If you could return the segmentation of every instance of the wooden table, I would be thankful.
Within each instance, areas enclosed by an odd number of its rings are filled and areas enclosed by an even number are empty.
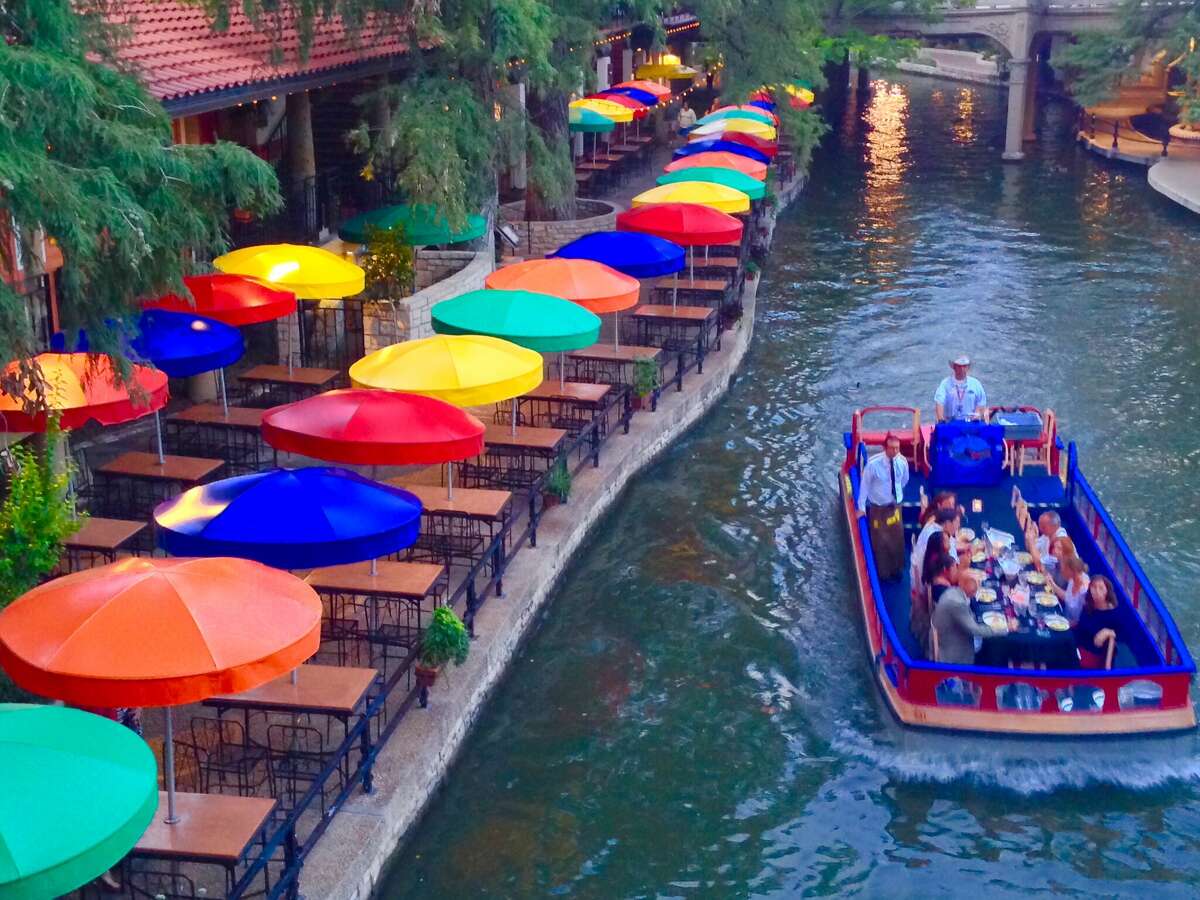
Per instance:
[[[514,431],[510,424],[487,423],[484,437],[485,447],[483,454],[472,461],[464,461],[456,464],[459,475],[455,482],[466,487],[487,487],[514,490],[528,490],[559,457],[568,432],[561,429],[518,425]]]
[[[105,511],[121,517],[132,518],[148,514],[149,507],[173,495],[175,488],[184,489],[197,485],[217,472],[226,464],[223,460],[208,458],[172,455],[165,455],[161,464],[156,453],[138,451],[129,451],[94,470],[94,475],[98,482],[97,499]]]
[[[587,382],[602,383],[629,387],[633,385],[632,368],[638,359],[647,359],[659,364],[662,353],[661,348],[632,345],[622,345],[614,348],[611,344],[597,344],[588,348],[568,353],[566,358],[571,361],[572,367],[569,377]]]
[[[654,285],[655,289],[669,291],[677,289],[683,291],[724,293],[729,288],[729,281],[725,278],[682,278],[666,276],[658,279]]]
[[[683,354],[695,353],[698,372],[703,372],[703,360],[709,349],[719,349],[718,313],[713,308],[707,307],[646,304],[634,310],[632,317],[637,324],[639,343],[649,344],[657,338],[665,349]]]
[[[577,163],[575,167],[577,171],[584,172],[607,172],[611,167],[610,163],[604,162],[585,161]]]
[[[295,684],[290,673],[245,692],[219,695],[206,699],[203,705],[219,709],[268,710],[300,714],[304,713],[328,715],[345,719],[359,710],[368,691],[378,676],[376,669],[309,664],[297,666]]]
[[[458,515],[485,522],[503,522],[507,517],[513,496],[511,491],[479,488],[455,488],[453,498],[447,498],[447,489],[441,486],[407,483],[401,477],[385,482],[390,485],[402,488],[417,496],[422,502],[424,514],[433,516],[440,515]]]
[[[646,145],[654,142],[655,138],[651,135],[638,135],[627,135],[625,140],[631,143]]]
[[[261,438],[261,425],[266,409],[230,405],[227,415],[221,404],[202,403],[169,415],[165,420],[164,439],[172,449],[191,453],[210,454],[224,458],[234,468],[255,472],[259,467],[263,449]]]
[[[259,388],[258,397],[261,402],[270,402],[273,394],[281,394],[285,398],[282,402],[298,399],[318,393],[332,385],[340,373],[335,369],[293,367],[290,371],[286,365],[258,365],[239,375],[238,380],[249,386]]]
[[[159,808],[146,829],[131,851],[130,856],[219,865],[226,869],[227,890],[232,889],[237,867],[246,859],[247,851],[263,832],[276,805],[275,799],[212,794],[177,792],[175,796],[176,814],[181,820],[171,826],[165,823],[168,805],[167,792],[159,791]]]
[[[80,529],[63,541],[68,561],[67,571],[75,571],[79,568],[80,558],[83,554],[101,557],[107,562],[115,561],[117,551],[125,547],[136,537],[147,530],[149,526],[147,522],[97,517],[90,517],[83,522]]]
[[[693,264],[694,268],[700,270],[716,269],[725,270],[736,270],[741,264],[740,259],[736,257],[720,256],[709,256],[709,259],[699,258],[694,259]]]
[[[544,427],[561,428],[574,437],[599,420],[598,438],[602,438],[607,431],[607,411],[616,393],[611,385],[600,383],[570,382],[561,383],[557,380],[544,381],[537,387],[518,398],[519,409],[529,408],[529,414],[522,413],[522,419]]]
[[[561,429],[517,425],[515,432],[511,425],[491,423],[487,423],[484,437],[485,451],[495,449],[511,449],[534,452],[542,455],[555,456],[568,433]]]
[[[445,571],[445,567],[434,564],[377,560],[375,574],[371,573],[371,562],[359,562],[314,569],[305,580],[318,592],[334,592],[415,601],[422,601],[433,593],[439,579]]]
[[[409,484],[400,479],[392,479],[386,483],[408,491],[420,498],[423,508],[423,525],[413,551],[448,566],[459,560],[471,566],[493,545],[497,534],[507,523],[511,514],[513,494],[508,490],[454,486],[453,498],[448,498],[446,487],[426,484]],[[508,545],[508,537],[492,551],[499,556],[492,559],[493,570],[499,575],[503,571]]]

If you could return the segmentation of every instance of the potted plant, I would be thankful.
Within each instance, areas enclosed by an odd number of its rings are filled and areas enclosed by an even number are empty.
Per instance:
[[[760,266],[756,261],[751,260],[747,262],[745,267],[746,279],[750,281],[754,281],[758,278],[760,271]]]
[[[631,405],[636,411],[645,408],[645,398],[651,395],[659,386],[659,369],[658,364],[654,359],[640,358],[634,361],[632,390],[633,394]]]
[[[416,680],[421,692],[419,705],[426,708],[428,701],[428,690],[434,684],[439,673],[446,664],[452,662],[458,667],[468,658],[470,639],[463,621],[447,606],[439,606],[434,611],[431,622],[425,631],[415,667]]]
[[[572,489],[572,476],[565,460],[560,458],[547,474],[543,495],[545,507],[552,507],[558,504],[567,502]]]

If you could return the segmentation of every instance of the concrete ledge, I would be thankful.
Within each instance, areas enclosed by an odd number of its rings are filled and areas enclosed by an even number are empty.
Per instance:
[[[915,61],[906,60],[898,62],[896,67],[907,73],[970,83],[974,83],[995,86],[1001,86],[1005,83],[997,76],[946,65],[933,65]]]
[[[1148,183],[1154,190],[1195,213],[1200,214],[1200,160],[1165,158],[1152,165],[1148,172]]]

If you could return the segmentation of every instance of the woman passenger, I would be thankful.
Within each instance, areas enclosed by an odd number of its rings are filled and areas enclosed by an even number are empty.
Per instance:
[[[1124,627],[1124,619],[1118,606],[1118,599],[1111,582],[1106,576],[1096,575],[1091,578],[1087,591],[1085,607],[1075,630],[1076,641],[1079,651],[1082,668],[1105,668],[1109,640],[1121,644]]]
[[[1054,592],[1062,603],[1068,619],[1072,627],[1077,625],[1082,613],[1090,582],[1086,566],[1078,556],[1073,555],[1063,558],[1060,568],[1065,580],[1065,586],[1061,587],[1053,581],[1048,583],[1049,589]]]

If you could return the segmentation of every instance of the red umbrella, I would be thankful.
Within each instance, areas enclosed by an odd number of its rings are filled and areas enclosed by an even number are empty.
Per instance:
[[[45,407],[41,412],[29,413],[25,408],[34,398],[33,385],[28,385],[23,397],[0,392],[0,431],[42,432],[46,430],[48,417],[56,413],[60,416],[59,427],[70,430],[92,421],[105,425],[121,424],[155,412],[166,404],[168,398],[167,377],[165,373],[147,366],[133,365],[129,383],[121,383],[110,357],[83,353],[43,353],[34,358],[43,375]],[[7,367],[6,376],[13,377],[18,372],[18,363],[14,362]]]
[[[626,107],[632,111],[635,119],[639,119],[644,118],[648,111],[647,105],[627,95],[618,93],[595,93],[587,95],[586,99],[592,99],[605,100]]]
[[[270,321],[290,315],[296,308],[296,297],[292,292],[277,289],[238,275],[210,274],[185,277],[184,283],[194,300],[174,294],[167,294],[143,304],[144,308],[154,308],[195,313],[235,326],[239,326]]]
[[[777,152],[777,142],[754,135],[741,132],[725,131],[717,135],[717,139],[728,142],[737,143],[755,149],[773,159]]]
[[[483,450],[484,424],[471,414],[440,399],[394,391],[370,389],[348,389],[331,391],[267,411],[262,420],[262,437],[274,448],[327,461],[363,465],[408,465],[441,463],[478,456]]]
[[[687,247],[704,246],[740,242],[743,232],[743,224],[737,218],[709,207],[690,203],[668,203],[637,207],[616,215],[617,230],[636,231],[655,235]],[[694,258],[689,257],[689,277],[694,279]]]

